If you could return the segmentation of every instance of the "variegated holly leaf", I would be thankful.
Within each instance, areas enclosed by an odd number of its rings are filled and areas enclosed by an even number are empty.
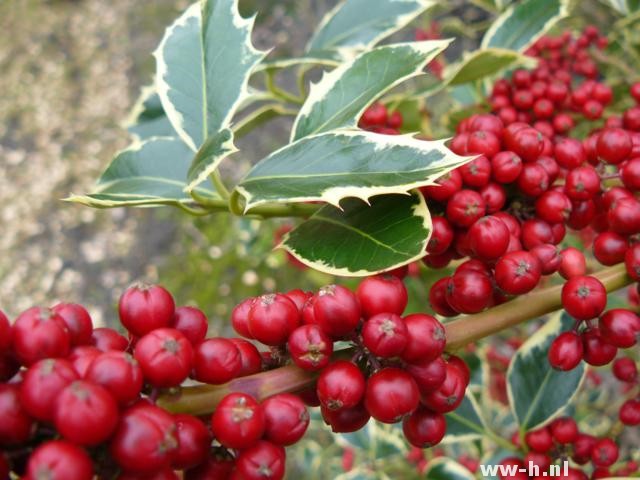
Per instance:
[[[481,43],[482,48],[492,47],[523,51],[545,33],[561,19],[568,15],[568,6],[569,0],[525,0],[511,6],[495,20],[485,34]]]
[[[489,76],[494,75],[507,68],[519,65],[530,67],[535,65],[534,59],[521,54],[517,51],[499,48],[489,48],[485,49],[477,50],[465,57],[459,62],[450,66],[445,73],[445,82],[451,85],[459,85],[482,79]]]
[[[454,443],[475,440],[482,438],[486,428],[484,420],[482,416],[481,409],[477,402],[471,393],[467,392],[464,399],[458,408],[454,411],[446,414],[447,430],[442,443]]]
[[[621,15],[629,15],[639,10],[640,10],[640,0],[604,0],[604,3],[608,4],[612,8]]]
[[[586,372],[585,367],[582,363],[572,370],[567,372],[558,371],[552,368],[547,357],[551,343],[561,332],[569,330],[573,327],[575,320],[565,312],[551,317],[542,328],[533,335],[519,348],[511,362],[507,372],[507,388],[510,406],[521,429],[530,430],[542,426],[561,414],[577,394]]]
[[[285,249],[302,262],[314,269],[336,275],[356,277],[366,276],[398,267],[412,262],[424,256],[427,241],[431,233],[431,218],[424,199],[420,193],[409,195],[384,195],[373,197],[369,205],[357,199],[344,200],[342,210],[330,205],[324,206],[308,219],[286,235],[279,246]]]
[[[346,49],[351,50],[366,50],[402,28],[437,2],[429,0],[344,0],[326,14],[307,46],[307,52],[325,51]]]
[[[385,135],[359,130],[340,130],[304,138],[275,151],[256,165],[239,184],[236,189],[245,199],[245,211],[250,211],[252,207],[263,203],[321,201],[340,207],[341,200],[350,197],[367,200],[374,195],[393,193],[405,193],[414,188],[432,184],[437,178],[468,161],[473,157],[462,157],[455,154],[446,147],[443,141],[425,141],[416,139],[409,135]]]
[[[310,66],[318,65],[330,67],[337,67],[341,62],[341,60],[336,52],[332,51],[315,51],[309,54],[300,57],[288,58],[283,58],[270,60],[266,60],[257,65],[255,69],[256,72],[267,70],[277,70],[297,66]]]
[[[320,82],[311,86],[310,92],[297,117],[292,128],[291,142],[306,136],[341,128],[355,127],[360,116],[373,101],[384,93],[403,81],[422,74],[425,66],[449,45],[450,40],[435,40],[429,41],[395,44],[378,47],[363,53],[323,76]]]
[[[193,153],[182,141],[176,138],[160,138],[156,137],[135,144],[119,153],[100,177],[93,192],[79,196],[72,195],[67,200],[98,208],[107,208],[127,206],[150,206],[187,204],[193,201],[191,197],[184,193],[188,171]],[[213,200],[218,198],[216,193],[204,187],[198,187],[197,193]]]
[[[475,476],[466,468],[452,459],[444,457],[439,457],[429,461],[423,478],[431,480],[475,480]]]
[[[251,35],[254,19],[243,19],[238,12],[237,0],[203,0],[192,5],[166,31],[163,39],[155,53],[156,61],[156,86],[165,112],[178,134],[193,151],[198,152],[209,137],[217,134],[229,126],[234,113],[249,95],[248,84],[249,77],[254,68],[264,57],[265,53],[254,48],[251,42]],[[188,190],[192,189],[214,172],[223,157],[211,157],[204,163],[197,158],[189,172]]]
[[[136,139],[140,141],[155,137],[175,136],[176,134],[163,109],[161,102],[154,85],[148,85],[143,88],[138,99],[133,107],[128,119],[125,123],[127,129]]]

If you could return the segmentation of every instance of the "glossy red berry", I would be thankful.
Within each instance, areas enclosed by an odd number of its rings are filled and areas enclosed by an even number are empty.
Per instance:
[[[360,321],[361,313],[360,307],[356,295],[347,288],[339,285],[330,285],[321,288],[313,304],[314,317],[319,326],[329,335],[335,337],[340,337],[350,333],[357,327]]]
[[[576,276],[583,276],[586,272],[586,261],[583,253],[574,247],[568,247],[560,252],[561,260],[559,271],[560,275],[565,279],[569,279]]]
[[[170,327],[176,329],[185,336],[192,345],[196,345],[205,339],[208,328],[208,320],[205,314],[197,308],[188,306],[183,306],[176,308],[173,320]]]
[[[439,413],[447,413],[456,409],[463,400],[467,383],[464,371],[453,363],[447,363],[446,368],[446,374],[444,382],[435,390],[427,394],[422,396],[422,403],[430,409]]]
[[[279,480],[284,477],[286,456],[284,448],[265,441],[260,441],[241,452],[236,460],[236,471],[243,480]]]
[[[576,421],[570,417],[560,417],[553,421],[550,426],[551,435],[556,442],[560,444],[571,444],[578,438],[579,430]]]
[[[193,363],[193,377],[199,381],[212,384],[223,384],[238,376],[242,368],[242,359],[239,350],[232,342],[227,339],[221,338],[212,338],[204,341],[197,345],[194,350]]]
[[[602,131],[599,136],[597,142],[597,152],[599,157],[606,162],[612,164],[617,164],[626,159],[632,151],[632,141],[630,136],[625,130],[618,128],[609,128]]]
[[[360,126],[364,128],[376,126],[384,126],[387,121],[387,115],[388,113],[386,108],[383,104],[379,103],[375,103],[367,108],[363,113],[359,121]]]
[[[427,362],[438,358],[444,350],[446,343],[446,337],[444,327],[435,317],[425,314],[412,314],[405,317],[404,321],[407,331],[407,343],[401,355],[403,360],[410,363],[415,362]]]
[[[93,346],[79,346],[73,348],[70,354],[67,358],[72,364],[76,372],[82,377],[84,377],[92,361],[104,352]]]
[[[486,155],[480,155],[472,161],[461,166],[459,169],[464,184],[467,186],[478,189],[487,185],[491,175],[491,165]]]
[[[368,423],[370,416],[363,403],[351,408],[344,408],[337,410],[331,410],[321,405],[321,414],[326,424],[329,425],[334,433],[348,433],[358,431]]]
[[[300,319],[300,313],[295,303],[285,295],[279,294],[267,294],[257,298],[250,308],[248,319],[248,328],[252,337],[267,345],[274,346],[281,345],[285,343],[290,333],[299,325]]]
[[[445,201],[452,197],[457,192],[462,188],[462,178],[460,172],[456,170],[452,170],[437,179],[434,185],[423,187],[420,190],[428,197],[437,201]]]
[[[87,345],[91,343],[93,327],[92,321],[88,311],[82,305],[70,303],[61,303],[54,306],[51,310],[59,315],[67,326],[70,336],[72,346],[83,345]]]
[[[168,327],[171,323],[173,319],[175,311],[175,303],[173,298],[169,292],[161,286],[153,285],[136,284],[128,288],[121,296],[118,307],[120,319],[124,327],[135,336],[140,337],[153,330],[159,328]]]
[[[249,313],[256,300],[255,298],[249,298],[234,307],[231,314],[231,320],[232,326],[238,334],[246,338],[253,338],[249,330],[248,323]]]
[[[631,426],[635,426],[640,425],[640,400],[634,399],[629,399],[623,403],[619,411],[619,418],[621,422],[625,425]]]
[[[523,169],[517,181],[518,188],[523,193],[531,197],[538,197],[548,189],[550,180],[547,172],[544,167],[536,163],[525,163]]]
[[[21,403],[19,386],[14,384],[0,384],[0,418],[2,418],[2,422],[0,422],[0,446],[12,446],[21,444],[27,441],[30,437],[34,428],[34,423],[31,417],[27,413]]]
[[[111,351],[103,353],[94,359],[88,367],[84,378],[107,389],[121,406],[125,406],[131,403],[137,399],[142,389],[144,381],[143,371],[137,361],[128,353],[116,351]]]
[[[94,477],[93,464],[88,454],[81,448],[69,442],[62,440],[53,440],[44,443],[34,450],[30,456],[26,468],[26,478],[30,480],[37,480],[41,479],[52,480],[92,480]]]
[[[373,316],[366,321],[363,326],[362,333],[363,343],[366,348],[375,355],[381,357],[394,357],[400,355],[406,346],[408,339],[408,333],[404,322],[399,315],[382,313]]]
[[[593,247],[593,252],[596,259],[603,265],[611,266],[621,262],[625,259],[625,255],[628,249],[628,242],[622,235],[608,231],[598,234],[594,240]]]
[[[364,279],[358,286],[356,293],[363,315],[367,318],[383,313],[389,313],[399,315],[403,313],[408,301],[408,296],[406,288],[402,280],[392,275],[379,275]]]
[[[446,295],[446,299],[449,305],[457,312],[470,314],[480,312],[489,306],[493,289],[490,279],[486,274],[473,271],[457,271],[450,279],[447,286]]]
[[[109,451],[112,457],[122,469],[129,472],[144,473],[151,473],[169,467],[175,457],[178,447],[178,437],[176,423],[173,417],[163,409],[147,403],[142,403],[130,407],[122,413],[119,423],[110,443]]]
[[[177,469],[186,469],[194,467],[206,461],[208,457],[212,439],[210,432],[204,423],[194,416],[183,414],[176,414],[174,418],[177,430],[178,447],[176,451],[172,462],[172,466]]]
[[[625,253],[624,259],[626,270],[630,277],[637,281],[640,281],[640,244],[633,244]]]
[[[433,360],[427,361],[419,361],[405,365],[405,370],[410,373],[415,380],[421,394],[425,395],[438,389],[445,381],[447,373],[447,363],[440,357],[438,357]]]
[[[637,367],[635,363],[631,358],[627,357],[623,357],[615,360],[613,364],[612,370],[615,377],[619,380],[623,382],[631,383],[636,381],[638,377],[638,371]]]
[[[524,221],[521,227],[522,231],[521,237],[522,243],[526,250],[530,250],[536,246],[546,244],[551,244],[555,243],[554,234],[551,226],[545,221],[535,218]]]
[[[439,443],[443,438],[446,431],[446,422],[445,418],[442,414],[431,411],[424,407],[420,407],[403,420],[403,432],[408,441],[414,446],[420,448],[429,448]]]
[[[367,381],[365,397],[365,406],[370,415],[377,420],[384,423],[395,423],[411,413],[419,406],[419,391],[416,383],[410,374],[403,370],[393,367],[387,367],[373,374]]]
[[[476,221],[470,228],[468,233],[470,246],[475,256],[483,260],[491,260],[496,259],[505,253],[509,243],[509,237],[510,233],[506,225],[499,218],[491,216],[485,216]]]
[[[322,370],[317,382],[317,393],[322,406],[330,410],[354,407],[359,404],[365,393],[365,379],[359,368],[355,364],[343,360],[339,360],[329,365]]]
[[[0,353],[6,352],[11,347],[12,334],[11,325],[8,319],[4,313],[0,310]]]
[[[570,199],[563,193],[555,190],[548,190],[536,199],[535,206],[537,216],[542,220],[548,223],[552,224],[564,222],[569,216],[571,212],[572,206]]]
[[[496,264],[495,271],[495,280],[499,288],[507,294],[517,295],[526,293],[533,289],[539,282],[541,275],[541,266],[539,261],[532,253],[523,251],[517,251],[508,253],[501,257]]]
[[[446,214],[449,221],[458,226],[463,227],[469,227],[485,214],[485,203],[479,193],[472,190],[460,190],[453,195],[449,200],[447,204]]]
[[[446,218],[441,216],[432,216],[432,233],[427,246],[427,252],[431,254],[442,254],[448,249],[452,242],[454,237],[454,230]]]
[[[138,362],[144,374],[145,379],[153,386],[159,388],[167,388],[177,386],[188,377],[192,367],[194,353],[192,345],[182,333],[175,329],[169,328],[159,328],[145,335],[137,342],[134,353],[135,358]]]
[[[597,327],[585,331],[581,333],[583,344],[583,359],[589,364],[595,366],[601,366],[609,364],[615,357],[617,353],[617,347],[605,341],[601,335],[599,330]]]
[[[62,317],[51,310],[34,307],[27,310],[17,317],[13,326],[12,335],[13,350],[21,363],[25,366],[29,366],[41,359],[66,357],[70,351],[71,343],[71,337],[67,326]]]
[[[313,324],[299,326],[288,338],[288,347],[293,361],[301,368],[308,370],[319,370],[328,365],[333,349],[333,342],[329,336],[317,325]]]
[[[623,183],[626,188],[632,191],[636,191],[640,190],[640,157],[635,157],[623,163],[620,167],[620,176]],[[639,122],[640,120],[640,108],[637,108]]]
[[[566,371],[572,370],[579,364],[583,357],[583,345],[580,337],[575,331],[569,331],[561,334],[552,342],[548,353],[548,359],[551,366],[557,370]]]
[[[116,401],[106,389],[98,385],[84,381],[79,380],[73,382],[62,390],[56,401],[54,411],[54,421],[56,428],[64,438],[77,444],[92,446],[97,445],[109,438],[115,429],[118,421],[118,409]]]
[[[23,380],[20,386],[20,401],[25,411],[36,420],[53,422],[55,401],[62,390],[72,382],[79,379],[79,375],[67,359],[44,359],[32,365],[23,376]]]
[[[508,151],[502,151],[493,156],[491,160],[491,169],[493,177],[497,182],[505,184],[506,183],[510,183],[516,180],[522,170],[522,161],[519,156],[512,152]]]
[[[542,453],[546,453],[552,449],[553,445],[553,439],[550,431],[548,427],[544,427],[539,429],[530,431],[525,435],[525,441],[529,448],[537,452]]]
[[[591,458],[594,465],[602,467],[608,467],[612,465],[617,461],[619,454],[618,446],[616,444],[611,438],[602,438],[593,447],[591,451]]]
[[[570,315],[579,320],[587,320],[598,317],[604,310],[606,303],[606,290],[604,286],[597,278],[590,276],[575,276],[566,281],[562,289],[562,303],[564,308]]]
[[[640,317],[635,313],[626,309],[611,309],[604,313],[599,320],[599,326],[601,334],[605,340],[619,348],[630,348],[636,344],[640,335]]]
[[[214,436],[221,444],[227,447],[236,449],[247,448],[254,444],[262,437],[265,427],[265,419],[261,407],[251,395],[240,393],[230,393],[219,403],[211,418],[211,425]]]
[[[613,231],[623,235],[633,235],[640,232],[640,202],[634,198],[621,198],[614,202],[608,212],[607,217],[609,228]]]
[[[576,200],[581,201],[593,198],[600,190],[600,178],[594,167],[587,165],[570,170],[566,177],[565,182],[564,190],[567,196],[572,200]]]
[[[255,345],[248,341],[240,338],[230,338],[229,341],[233,343],[239,351],[241,359],[241,368],[238,377],[248,376],[262,371],[263,361],[262,356]]]
[[[588,158],[582,143],[578,140],[570,138],[565,138],[556,143],[554,150],[554,155],[555,159],[560,166],[567,169],[573,169],[582,165]]]
[[[292,445],[300,440],[306,431],[310,421],[310,417],[305,405],[300,398],[294,395],[285,393],[272,396],[262,402],[262,408],[265,420],[265,425],[264,438],[269,441],[277,445],[287,446]]]
[[[547,244],[540,244],[531,249],[530,253],[534,255],[539,261],[542,275],[548,275],[557,271],[561,263],[561,257],[558,249],[555,245]]]
[[[446,299],[446,295],[448,287],[450,281],[450,277],[443,277],[434,283],[429,290],[429,303],[434,312],[445,317],[451,317],[456,315],[457,313],[448,303]]]
[[[127,338],[110,328],[97,328],[93,330],[92,337],[92,344],[98,349],[104,352],[111,350],[124,351],[129,347],[129,342]]]

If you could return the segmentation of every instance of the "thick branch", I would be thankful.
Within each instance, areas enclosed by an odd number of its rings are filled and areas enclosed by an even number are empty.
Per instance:
[[[217,386],[205,385],[183,388],[179,394],[173,396],[163,395],[158,400],[158,404],[164,408],[175,413],[182,412],[198,415],[210,414],[224,396],[232,392],[243,392],[260,399],[279,393],[300,391],[313,385],[317,377],[316,373],[304,371],[295,366],[291,365],[269,371],[235,379],[226,384]],[[478,314],[465,316],[446,324],[447,350],[454,351],[470,343],[526,321],[552,312],[561,308],[561,285],[540,289]],[[632,279],[626,274],[624,263],[603,269],[593,275],[603,283],[609,293],[632,283]],[[349,355],[350,350],[340,351],[340,356]]]

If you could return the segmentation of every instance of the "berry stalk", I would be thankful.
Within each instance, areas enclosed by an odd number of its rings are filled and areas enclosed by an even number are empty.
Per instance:
[[[313,385],[319,373],[302,370],[293,364],[265,372],[238,378],[222,385],[202,385],[182,388],[177,394],[167,394],[160,396],[157,402],[159,406],[173,413],[189,413],[193,415],[203,415],[210,414],[225,396],[233,392],[240,392],[248,394],[259,400],[281,393],[301,391]],[[454,351],[470,343],[526,321],[555,311],[562,307],[561,295],[562,285],[540,289],[478,314],[468,315],[446,324],[447,350]],[[608,292],[619,290],[633,281],[627,274],[623,263],[597,271],[593,276],[601,281]],[[351,348],[340,352],[333,357],[348,358],[353,353]]]

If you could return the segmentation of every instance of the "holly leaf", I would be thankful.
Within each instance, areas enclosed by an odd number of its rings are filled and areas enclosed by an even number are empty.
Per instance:
[[[349,49],[366,50],[402,28],[418,16],[437,3],[429,0],[377,0],[373,2],[369,0],[344,0],[326,14],[307,46],[307,52]]]
[[[528,66],[535,65],[535,61],[531,58],[514,51],[500,48],[489,48],[485,49],[477,50],[466,56],[459,62],[450,66],[448,70],[445,74],[445,82],[451,85],[457,85],[464,84],[481,79],[496,74],[505,69],[517,65],[521,65]]]
[[[484,420],[482,417],[481,410],[475,399],[471,393],[467,392],[459,407],[453,412],[446,414],[447,430],[442,443],[455,443],[476,440],[482,438],[486,428]]]
[[[291,142],[303,137],[340,128],[352,128],[357,126],[358,120],[366,108],[378,97],[403,81],[422,74],[425,66],[449,45],[450,40],[435,40],[431,41],[394,44],[379,47],[361,54],[323,76],[319,83],[312,85],[308,96],[301,108],[292,128]]]
[[[562,18],[568,16],[568,0],[525,0],[511,6],[495,20],[484,36],[481,45],[482,49],[492,47],[523,51],[545,33]]]
[[[279,247],[284,248],[300,261],[317,270],[337,275],[357,277],[370,275],[410,263],[424,256],[427,241],[431,233],[431,218],[424,199],[420,192],[409,195],[384,195],[372,197],[370,205],[356,199],[348,199],[344,201],[342,210],[330,205],[324,206],[307,220],[285,235]]]
[[[289,203],[313,201],[323,201],[339,207],[341,200],[350,197],[367,200],[374,195],[394,193],[405,193],[412,189],[431,184],[445,173],[469,161],[472,157],[462,157],[453,153],[444,145],[444,141],[425,141],[416,139],[409,135],[385,135],[356,130],[340,130],[303,138],[275,151],[252,168],[236,188],[246,201],[245,212],[262,203],[281,202]]]
[[[449,458],[443,457],[438,457],[429,461],[423,478],[431,480],[475,480],[474,475],[466,468],[464,466]]]
[[[136,143],[116,155],[110,164],[98,180],[95,189],[90,194],[77,196],[72,195],[66,200],[97,208],[108,208],[128,206],[137,206],[184,205],[192,202],[191,197],[184,193],[188,171],[193,153],[183,142],[176,138],[161,138],[155,137],[145,141]],[[197,190],[200,195],[213,200],[218,198],[216,193],[206,187],[199,187]]]
[[[142,88],[140,95],[133,108],[128,119],[125,123],[127,129],[133,136],[136,140],[140,141],[148,139],[152,137],[169,137],[177,135],[163,109],[161,102],[154,85],[149,85]]]
[[[561,332],[569,330],[573,327],[574,321],[565,311],[551,317],[542,328],[533,335],[519,348],[511,362],[507,372],[507,387],[510,406],[521,429],[528,431],[542,426],[560,415],[577,394],[587,371],[582,363],[573,370],[566,372],[558,371],[552,368],[548,361],[547,354],[552,342]]]

